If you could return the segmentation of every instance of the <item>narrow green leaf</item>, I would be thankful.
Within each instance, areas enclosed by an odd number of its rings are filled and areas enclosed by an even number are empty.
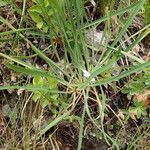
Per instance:
[[[147,62],[133,67],[128,71],[125,71],[120,74],[120,75],[113,77],[109,79],[105,79],[101,81],[94,84],[89,85],[91,86],[95,86],[107,84],[111,83],[111,82],[120,80],[120,79],[128,76],[136,72],[141,71],[145,68],[148,67],[150,67],[150,62]]]

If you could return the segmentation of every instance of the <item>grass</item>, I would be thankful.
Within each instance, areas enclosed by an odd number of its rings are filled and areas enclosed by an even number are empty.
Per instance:
[[[0,56],[5,60],[4,65],[9,69],[19,73],[22,76],[26,76],[32,79],[38,78],[35,84],[31,81],[26,84],[22,83],[17,85],[0,86],[0,90],[17,90],[22,89],[26,92],[36,93],[40,93],[36,98],[37,102],[39,101],[44,109],[49,108],[48,111],[55,110],[52,114],[53,118],[43,129],[39,129],[35,134],[33,147],[36,149],[37,140],[44,140],[44,136],[52,127],[56,127],[62,121],[72,117],[79,101],[82,101],[83,105],[82,111],[79,117],[79,123],[78,150],[82,149],[82,141],[84,137],[85,123],[88,117],[92,123],[94,128],[96,128],[101,132],[101,136],[109,146],[119,150],[121,146],[115,136],[112,136],[105,128],[105,120],[109,106],[108,100],[106,92],[108,86],[116,86],[121,80],[125,80],[132,77],[132,75],[142,72],[150,67],[150,62],[142,59],[129,53],[129,51],[132,51],[133,47],[140,43],[150,32],[149,25],[146,26],[135,34],[130,36],[129,39],[134,40],[131,45],[127,45],[126,49],[123,48],[121,40],[122,41],[129,28],[132,24],[133,20],[143,7],[145,1],[141,0],[126,7],[121,2],[117,11],[112,10],[107,10],[105,16],[95,21],[88,17],[85,11],[84,6],[85,1],[66,0],[56,1],[45,1],[36,0],[34,5],[29,10],[30,20],[26,15],[26,0],[24,0],[21,12],[21,17],[17,27],[13,26],[10,21],[1,16],[0,17],[0,23],[7,25],[10,30],[0,33],[0,41],[5,42],[4,37],[11,35],[18,40],[11,41],[11,45],[16,45],[17,41],[18,41],[20,46],[24,42],[28,44],[32,50],[31,59],[37,56],[48,65],[48,69],[46,70],[42,67],[38,68],[35,63],[28,64],[26,60],[31,56],[19,56],[11,52],[7,54],[0,52]],[[105,24],[103,35],[106,39],[106,43],[100,43],[99,47],[95,47],[92,40],[88,45],[85,36],[85,31],[91,30],[102,23]],[[23,118],[24,125],[23,128],[24,138],[23,145],[24,149],[30,149],[30,144],[31,138],[30,134],[32,126],[27,128],[25,119]],[[114,64],[124,58],[128,59],[133,66],[125,66],[118,75],[112,75],[112,72],[117,68],[113,68]],[[38,49],[38,44],[34,44],[33,40],[37,38],[36,34],[39,38],[44,36],[50,43],[44,50]],[[118,33],[114,35],[114,34],[111,30],[112,26],[111,25],[112,17],[117,17],[117,21],[123,25],[117,27]],[[97,106],[96,117],[94,114],[89,103],[92,93]],[[24,28],[25,21],[32,22],[31,17],[36,25],[28,28]],[[63,56],[59,53],[57,38],[62,42]],[[101,55],[96,62],[96,65],[94,62],[97,56],[97,50],[102,49]],[[132,149],[138,139],[133,139],[133,143],[129,143],[128,149]],[[56,61],[46,55],[46,51],[56,57]],[[125,124],[124,120],[118,120],[121,122],[121,126],[124,128]],[[128,13],[128,17],[123,18],[124,13]],[[57,88],[60,86],[64,87],[62,91]],[[25,36],[29,33],[31,32],[31,37]],[[18,13],[20,9],[15,7],[15,8]],[[90,73],[87,77],[84,72]],[[56,82],[56,87],[52,86]],[[59,108],[57,112],[56,111],[57,106]],[[57,148],[55,143],[53,147]],[[49,80],[51,84],[47,84]],[[125,39],[123,43],[126,44]],[[119,66],[120,69],[123,66]]]

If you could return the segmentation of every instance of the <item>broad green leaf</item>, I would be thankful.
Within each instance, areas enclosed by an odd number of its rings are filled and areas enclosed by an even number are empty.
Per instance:
[[[38,75],[34,77],[33,80],[33,85],[36,85],[34,86],[39,85],[37,86],[41,85],[41,87],[44,83],[44,79],[40,76]]]
[[[30,15],[34,22],[39,23],[39,22],[43,22],[43,20],[38,13],[34,12],[29,12]]]
[[[32,13],[30,12],[35,12],[41,14],[42,12],[41,8],[37,5],[33,5],[35,6],[30,7],[29,12]]]

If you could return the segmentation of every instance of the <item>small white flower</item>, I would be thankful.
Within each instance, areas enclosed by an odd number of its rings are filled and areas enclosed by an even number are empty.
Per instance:
[[[83,72],[83,74],[85,78],[89,78],[90,77],[90,73],[88,71],[84,70],[82,70]],[[94,78],[90,81],[95,82],[95,78]]]
[[[90,73],[87,71],[86,70],[82,70],[84,75],[84,77],[88,78],[89,76],[90,78]]]

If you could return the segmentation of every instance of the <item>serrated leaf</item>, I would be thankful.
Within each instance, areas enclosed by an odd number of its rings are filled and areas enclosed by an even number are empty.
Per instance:
[[[142,91],[144,91],[144,87],[145,87],[144,83],[139,81],[133,81],[127,85],[126,84],[122,91],[124,93],[132,95],[136,94]]]

